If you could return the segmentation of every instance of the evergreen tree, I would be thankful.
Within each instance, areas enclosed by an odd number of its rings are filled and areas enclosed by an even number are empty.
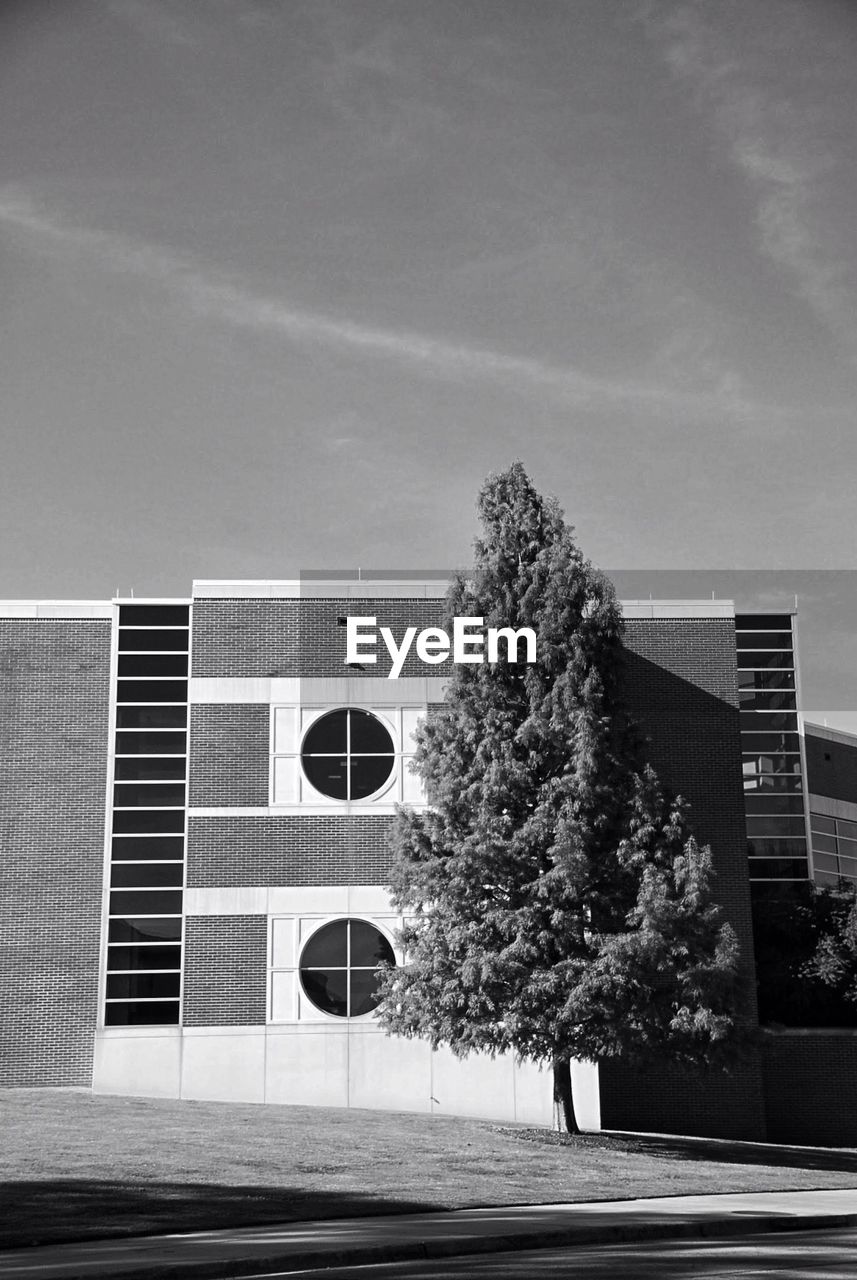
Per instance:
[[[857,886],[841,879],[838,892],[823,889],[812,896],[810,910],[817,933],[817,940],[813,954],[800,970],[802,978],[821,983],[850,1005],[857,1005]]]
[[[557,1110],[569,1131],[577,1131],[571,1095],[569,1060],[626,1055],[635,1059],[658,1054],[698,1064],[725,1053],[732,1037],[737,943],[709,896],[710,854],[691,839],[681,802],[667,800],[652,769],[640,765],[640,738],[621,703],[622,618],[611,584],[581,554],[556,502],[538,495],[519,462],[487,479],[478,501],[483,536],[475,543],[475,570],[453,581],[446,600],[446,627],[457,616],[483,617],[485,627],[533,627],[537,637],[537,662],[456,665],[444,704],[419,727],[415,767],[423,780],[430,806],[426,811],[399,810],[393,826],[392,896],[407,920],[402,935],[407,964],[384,973],[379,1017],[388,1031],[447,1045],[457,1054],[507,1051],[552,1067]]]

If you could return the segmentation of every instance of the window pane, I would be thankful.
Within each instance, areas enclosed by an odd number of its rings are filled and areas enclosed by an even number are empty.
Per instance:
[[[850,878],[848,879],[857,877],[857,858],[852,858],[839,856],[839,869],[841,874]]]
[[[187,680],[123,680],[117,680],[117,703],[183,703],[187,701]]]
[[[151,859],[158,860],[181,860],[184,855],[184,836],[113,836],[111,855],[113,861],[131,861]]]
[[[761,614],[737,614],[735,620],[736,630],[791,630],[791,615]]]
[[[179,756],[168,756],[166,757],[151,757],[117,758],[115,764],[115,781],[150,780],[185,780],[186,758]]]
[[[304,771],[309,782],[323,794],[336,799],[347,799],[347,761],[345,757],[303,756],[302,761]]]
[[[352,756],[351,761],[350,796],[352,800],[361,799],[372,794],[382,787],[392,774],[395,761],[393,756]]]
[[[187,721],[187,705],[176,704],[160,706],[117,706],[117,729],[150,728],[185,728]],[[182,750],[184,750],[185,740],[183,735],[175,735],[182,741]]]
[[[119,615],[119,624],[121,628],[127,625],[145,627],[152,626],[156,627],[189,626],[189,606],[170,604],[165,605],[153,604],[125,604],[120,606]]]
[[[751,879],[789,879],[794,880],[807,878],[807,865],[804,860],[752,859],[749,863],[749,875]]]
[[[332,754],[344,753],[347,749],[347,710],[337,710],[321,717],[311,726],[304,739],[302,751],[307,754],[319,753]]]
[[[814,853],[825,852],[823,853],[835,854],[837,850],[836,837],[820,834],[813,832],[811,842]]]
[[[748,815],[773,814],[779,815],[783,814],[804,815],[804,804],[802,795],[794,795],[766,792],[759,793],[745,793],[745,809]]]
[[[184,809],[156,810],[113,810],[113,832],[117,834],[143,834],[160,832],[167,833],[184,833]]]
[[[748,841],[748,854],[751,858],[755,856],[764,857],[799,857],[806,858],[806,843],[805,838],[773,837],[756,837]]]
[[[738,675],[738,684],[740,690],[755,689],[759,690],[770,689],[795,689],[794,672],[789,670],[739,670]]]
[[[110,945],[108,949],[107,969],[112,971],[127,970],[179,969],[181,965],[181,946],[120,946]]]
[[[742,730],[768,732],[775,730],[786,730],[797,731],[797,717],[795,712],[783,711],[740,711],[740,725]]]
[[[163,999],[180,996],[180,973],[153,974],[149,973],[112,973],[107,975],[106,994],[108,1000],[115,998],[124,999]]]
[[[793,654],[789,652],[772,652],[761,650],[740,650],[737,654],[737,664],[739,669],[748,668],[764,668],[768,669],[785,668],[792,668],[794,664]]]
[[[839,879],[838,875],[831,873],[820,871],[815,874],[815,882],[820,885],[833,888],[837,888],[839,883]]]
[[[111,869],[111,888],[137,888],[175,886],[181,886],[183,879],[183,863],[142,863],[138,864],[125,862],[114,864]]]
[[[155,807],[171,807],[184,805],[185,791],[184,783],[155,782],[149,783],[138,783],[127,782],[115,784],[113,802],[115,806],[122,807],[135,806],[148,808]]]
[[[837,832],[839,836],[851,839],[857,839],[857,823],[846,821],[841,819],[837,819]]]
[[[370,970],[352,970],[350,975],[351,997],[350,1016],[358,1016],[371,1012],[377,1005],[379,1001],[378,990],[378,981],[374,973]]]
[[[811,830],[816,831],[831,835],[835,835],[835,822],[833,818],[826,817],[822,815],[811,813],[810,818]]]
[[[108,927],[108,939],[110,943],[180,941],[182,922],[180,918],[156,918],[136,917],[123,919],[110,919]]]
[[[351,718],[351,753],[393,753],[394,746],[390,733],[380,720],[372,714],[359,710],[352,710],[350,714]]]
[[[186,677],[188,661],[185,654],[119,654],[118,677],[162,676]]]
[[[768,649],[791,650],[792,646],[792,635],[790,631],[771,631],[767,632],[757,631],[751,632],[736,632],[736,643],[738,650],[761,650]]]
[[[804,834],[805,828],[803,818],[795,816],[785,816],[781,817],[773,816],[747,816],[746,823],[748,836],[756,837],[773,836],[798,836]]]
[[[176,1025],[179,1020],[179,1000],[174,1001],[154,1001],[147,1003],[132,1003],[126,1002],[108,1003],[105,1008],[105,1026],[134,1025]]]
[[[790,792],[797,793],[801,792],[802,781],[800,775],[796,775],[765,773],[748,773],[745,768],[744,777],[744,789],[745,793],[763,794],[772,792],[777,793]]]
[[[347,1016],[347,973],[346,969],[336,970],[331,969],[318,971],[300,969],[301,981],[305,994],[315,1006],[325,1012],[342,1017]]]
[[[800,776],[801,770],[801,761],[798,755],[782,753],[761,753],[757,755],[750,755],[746,751],[746,739],[741,743],[745,748],[745,753],[743,757],[743,769],[746,776],[757,774],[766,776],[795,774]]]
[[[742,689],[739,693],[739,704],[742,710],[754,709],[759,710],[794,709],[796,705],[796,693],[792,690],[772,690]]]
[[[154,889],[150,890],[133,890],[121,890],[110,892],[109,914],[123,916],[132,915],[181,914],[182,904],[182,892],[178,891]]]
[[[119,631],[118,640],[119,651],[158,651],[162,650],[175,651],[188,651],[188,630],[139,630],[126,628]]]
[[[834,872],[838,872],[838,858],[833,854],[819,852],[815,847],[815,842],[813,842],[813,861],[815,870],[820,870]]]
[[[179,732],[132,732],[118,733],[116,740],[116,752],[122,755],[141,755],[186,754],[186,735],[184,731]],[[184,708],[166,708],[170,711],[183,710]]]
[[[343,968],[347,965],[347,921],[343,919],[324,925],[313,934],[304,947],[301,958],[301,967],[322,968],[326,967]]]
[[[798,733],[761,733],[753,731],[749,725],[750,732],[745,725],[742,729],[741,740],[741,748],[743,754],[788,754],[796,757],[799,765],[800,742]]]
[[[353,919],[350,923],[351,935],[351,943],[350,962],[352,967],[370,967],[374,969],[380,962],[385,961],[391,964],[395,963],[393,950],[388,941],[378,929],[364,921]]]

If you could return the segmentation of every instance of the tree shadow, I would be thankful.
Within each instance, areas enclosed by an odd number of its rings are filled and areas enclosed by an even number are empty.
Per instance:
[[[599,1135],[584,1135],[583,1141],[601,1140],[607,1148],[626,1150],[630,1153],[675,1160],[850,1173],[857,1175],[857,1151],[834,1148],[822,1149],[807,1147],[666,1135],[642,1135],[617,1130]]]
[[[0,1183],[0,1197],[5,1211],[0,1229],[0,1249],[173,1232],[236,1228],[297,1221],[420,1212],[444,1208],[442,1204],[403,1199],[394,1200],[369,1193],[288,1187],[166,1182],[124,1183],[97,1179],[59,1178],[40,1180],[16,1180]],[[326,1166],[306,1166],[304,1173],[328,1173]]]

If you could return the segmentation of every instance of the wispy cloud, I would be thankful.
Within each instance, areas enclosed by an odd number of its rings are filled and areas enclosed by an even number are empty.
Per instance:
[[[784,271],[792,288],[840,344],[850,359],[857,362],[857,306],[850,262],[825,231],[823,214],[824,196],[830,192],[825,180],[837,168],[837,156],[812,133],[813,112],[801,108],[783,88],[769,89],[770,79],[754,64],[745,21],[730,27],[728,14],[721,10],[719,24],[710,10],[690,2],[668,11],[651,4],[644,5],[644,21],[673,75],[687,87],[724,142],[732,164],[741,175],[754,199],[758,246],[766,258]],[[770,9],[770,32],[788,19],[800,25],[802,8],[773,5]],[[775,61],[778,51],[767,49],[766,56]],[[788,84],[788,77],[781,74],[778,82]]]
[[[550,394],[564,401],[594,407],[642,405],[695,418],[713,415],[744,424],[760,409],[746,402],[737,388],[727,385],[697,390],[655,382],[606,379],[530,357],[523,357],[402,329],[388,329],[341,316],[331,316],[296,306],[282,297],[265,296],[217,270],[203,267],[188,257],[158,245],[113,232],[78,226],[40,206],[19,188],[0,188],[0,226],[23,233],[42,247],[89,258],[101,268],[127,274],[163,289],[199,315],[236,328],[278,335],[293,343],[322,345],[414,367],[428,375],[451,380],[470,380],[502,384],[517,392]],[[764,412],[769,418],[778,412],[765,407]]]

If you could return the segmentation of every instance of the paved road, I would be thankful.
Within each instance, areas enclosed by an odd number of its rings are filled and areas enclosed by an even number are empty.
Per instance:
[[[845,1228],[839,1230],[769,1234],[744,1237],[731,1241],[675,1241],[602,1246],[588,1246],[463,1257],[435,1261],[338,1268],[309,1272],[258,1272],[252,1280],[321,1276],[328,1280],[456,1280],[575,1280],[579,1277],[589,1280],[692,1280],[748,1280],[752,1277],[777,1277],[781,1280],[854,1280],[857,1275],[857,1229]]]

